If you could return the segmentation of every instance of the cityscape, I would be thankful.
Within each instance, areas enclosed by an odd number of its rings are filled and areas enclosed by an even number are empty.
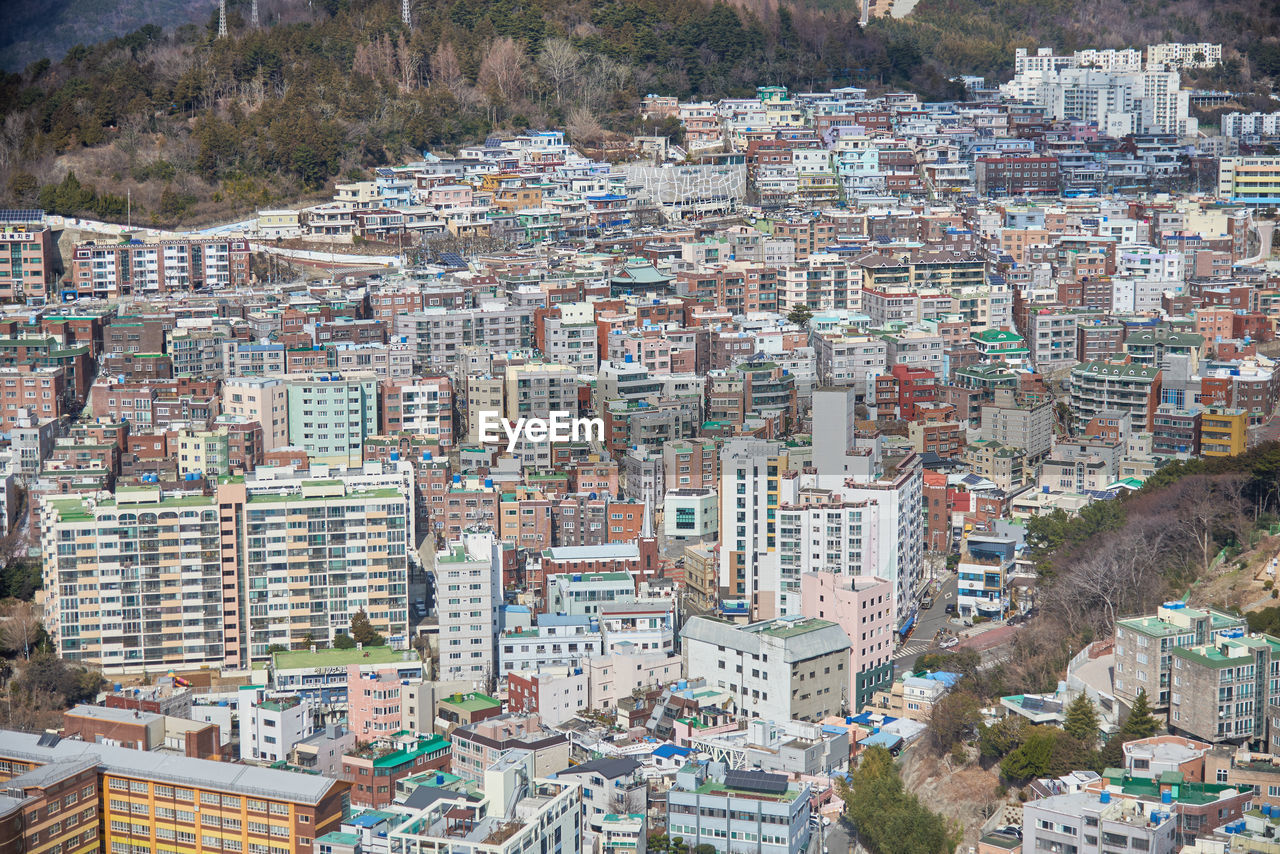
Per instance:
[[[99,192],[67,170],[24,190],[2,162],[11,195],[43,204],[0,211],[0,851],[39,854],[1022,854],[1275,854],[1280,816],[1280,267],[1272,242],[1280,196],[1280,109],[1259,111],[1259,95],[1194,85],[1238,59],[1230,44],[1165,42],[1106,48],[1012,47],[1008,75],[956,75],[944,100],[874,82],[816,88],[760,79],[730,98],[639,91],[606,126],[576,106],[566,122],[516,121],[493,106],[480,135],[367,168],[355,164],[219,221],[189,223],[98,179]],[[221,3],[209,22],[209,45],[283,12]],[[561,94],[586,83],[559,69],[552,41],[532,61]],[[386,40],[388,61],[411,90],[407,42]],[[377,40],[350,59],[357,74],[378,65]],[[861,17],[907,14],[865,2]]]

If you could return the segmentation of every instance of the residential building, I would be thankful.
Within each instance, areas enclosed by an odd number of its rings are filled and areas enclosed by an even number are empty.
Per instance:
[[[146,847],[155,852],[169,847],[198,854],[222,853],[237,846],[245,852],[269,839],[285,851],[310,850],[314,839],[338,828],[349,804],[347,783],[315,775],[140,751],[122,747],[37,734],[6,731],[0,734],[0,780],[22,784],[22,776],[28,772],[63,773],[62,769],[89,768],[95,781],[78,780],[75,804],[91,801],[95,814],[88,824],[97,837],[87,850],[124,851]],[[68,809],[63,796],[63,811],[83,819],[85,810]]]
[[[350,784],[350,802],[352,806],[379,809],[391,804],[397,790],[397,783],[406,777],[426,771],[446,769],[450,764],[451,746],[448,740],[438,735],[422,736],[404,730],[370,743],[358,743],[342,756],[342,778]]]
[[[357,466],[363,461],[363,441],[378,431],[378,378],[374,372],[353,372],[348,374],[320,373],[308,375],[292,375],[285,378],[289,444],[305,450],[313,462]]]
[[[689,764],[677,771],[674,785],[668,790],[666,798],[668,834],[681,836],[691,844],[712,846],[719,854],[742,852],[749,854],[803,854],[810,846],[810,784],[789,782],[788,775],[746,770],[724,770],[723,765]]]
[[[1172,680],[1169,697],[1169,727],[1210,743],[1255,741],[1267,736],[1269,706],[1280,705],[1280,640],[1267,635],[1245,636],[1243,628],[1222,631],[1216,640],[1199,645],[1172,648]]]
[[[850,710],[856,712],[869,703],[874,693],[893,681],[894,620],[892,610],[893,590],[890,582],[871,576],[849,575],[832,572],[810,572],[801,576],[803,616],[836,622],[850,639]]]
[[[1147,851],[1151,854],[1172,854],[1179,850],[1176,831],[1178,820],[1172,810],[1147,812],[1144,804],[1135,799],[1080,791],[1031,800],[1023,805],[1023,851],[1052,851],[1057,846],[1064,850],[1069,846],[1080,854],[1096,854],[1117,848]]]
[[[1077,433],[1082,433],[1092,419],[1106,411],[1116,410],[1129,415],[1135,424],[1148,431],[1153,428],[1156,409],[1159,405],[1162,374],[1160,367],[1139,365],[1127,359],[1085,362],[1071,369],[1070,402]]]
[[[1117,698],[1130,705],[1140,692],[1145,691],[1152,709],[1168,709],[1172,676],[1172,651],[1177,648],[1201,646],[1212,643],[1223,633],[1243,628],[1245,624],[1240,618],[1211,608],[1189,608],[1182,602],[1169,602],[1158,608],[1155,615],[1116,620],[1114,640],[1115,654],[1114,687]]]
[[[584,849],[581,806],[582,792],[579,783],[550,780],[535,771],[535,756],[530,751],[514,750],[486,766],[478,777],[484,782],[479,798],[469,793],[434,789],[426,806],[410,813],[409,818],[390,831],[389,840],[390,849],[403,854],[431,854],[455,850],[462,846],[479,854],[517,854],[544,849],[557,854],[582,854]]]
[[[237,709],[241,761],[268,764],[285,761],[297,743],[313,735],[315,731],[315,709],[309,702],[295,695],[272,697],[267,690],[258,686],[244,686],[237,693]]]
[[[742,626],[716,618],[699,616],[690,619],[682,629],[686,672],[706,674],[707,680],[735,696],[735,705],[745,714],[770,720],[816,720],[846,711],[850,706],[850,639],[840,625],[824,620],[803,617],[774,619]]]
[[[499,622],[498,607],[501,602],[502,580],[500,549],[492,531],[466,530],[460,540],[436,555],[435,575],[440,644],[439,678],[443,680],[471,680],[484,684],[496,676]]]

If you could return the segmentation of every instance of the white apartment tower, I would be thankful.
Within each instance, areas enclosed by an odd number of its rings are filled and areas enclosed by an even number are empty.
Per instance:
[[[502,600],[501,564],[500,548],[492,531],[466,530],[460,542],[451,543],[448,549],[437,554],[435,566],[436,601],[439,618],[439,680],[469,680],[484,688],[497,672],[496,652],[499,627],[498,610]]]

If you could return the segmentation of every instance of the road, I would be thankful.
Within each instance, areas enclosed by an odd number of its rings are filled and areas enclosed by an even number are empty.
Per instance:
[[[894,655],[895,662],[904,662],[898,671],[910,666],[916,657],[933,646],[933,639],[939,629],[948,626],[946,605],[956,603],[957,576],[950,572],[934,602],[933,607],[926,611],[921,611],[917,618],[915,629],[906,644],[900,646]]]
[[[822,828],[822,846],[831,854],[847,854],[853,850],[850,830],[842,818],[828,826]]]

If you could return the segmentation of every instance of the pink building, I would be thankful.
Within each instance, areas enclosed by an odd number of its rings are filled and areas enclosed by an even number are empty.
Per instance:
[[[425,206],[437,210],[445,210],[470,207],[473,199],[473,189],[467,185],[448,184],[430,187],[423,194]]]
[[[850,660],[850,706],[858,711],[869,702],[873,693],[893,681],[893,656],[894,643],[892,597],[893,587],[890,581],[867,575],[852,576],[826,572],[805,573],[801,577],[802,612],[805,617],[824,619],[834,622],[843,628],[851,640]]]
[[[608,711],[614,710],[621,699],[629,696],[638,688],[667,684],[682,678],[682,657],[665,652],[628,652],[616,650],[610,654],[591,658],[587,663],[590,688],[590,706],[594,709]]]
[[[401,698],[401,681],[394,672],[362,672],[359,664],[347,666],[348,692],[348,727],[361,742],[390,736],[402,729]]]

